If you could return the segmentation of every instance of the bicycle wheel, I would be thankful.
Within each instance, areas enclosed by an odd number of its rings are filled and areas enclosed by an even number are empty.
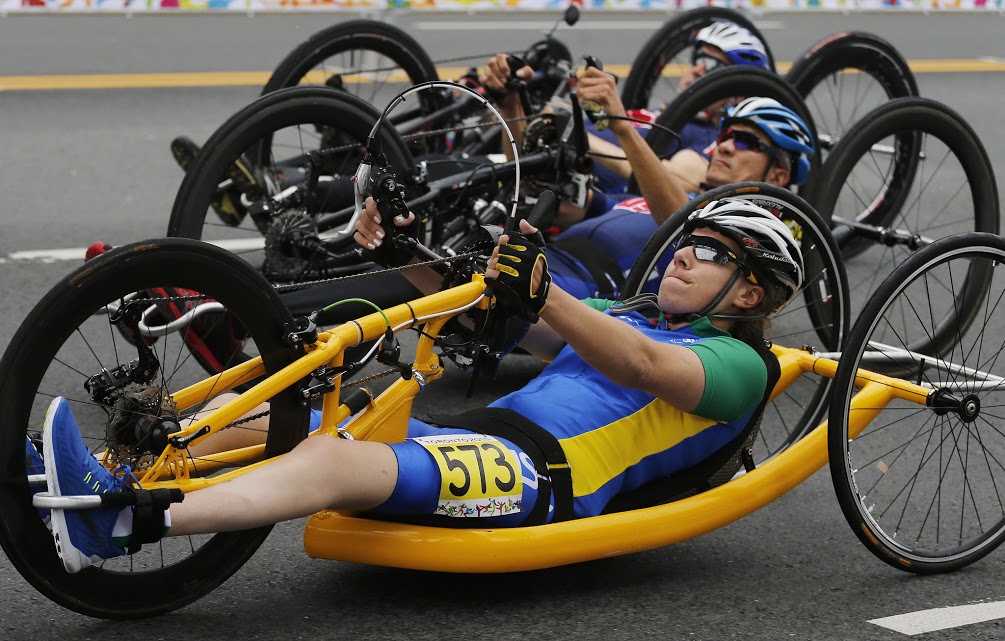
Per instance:
[[[688,66],[692,40],[699,30],[717,21],[728,21],[747,29],[763,43],[772,69],[774,70],[774,60],[765,38],[750,20],[738,11],[724,7],[707,6],[690,10],[668,21],[647,40],[632,63],[631,70],[621,93],[622,102],[627,109],[647,108],[670,103],[677,94],[677,84],[684,69]]]
[[[295,282],[319,277],[358,272],[366,265],[351,251],[336,257],[291,247],[291,234],[316,234],[315,217],[308,214],[302,197],[271,203],[264,213],[260,205],[290,187],[303,187],[311,162],[327,187],[324,202],[317,203],[318,213],[339,211],[354,204],[350,179],[359,165],[367,138],[380,114],[373,107],[350,95],[318,87],[297,87],[273,92],[253,102],[231,117],[211,136],[185,176],[173,204],[167,235],[201,239],[227,247],[267,273],[272,281]],[[392,126],[385,123],[379,135],[380,146],[392,168],[407,183],[415,166],[411,154]],[[348,249],[352,242],[349,234],[341,244]],[[247,213],[258,202],[258,215]],[[224,212],[235,212],[233,217],[224,218]]]
[[[815,179],[803,194],[831,224],[842,252],[855,256],[845,264],[850,278],[852,315],[857,315],[883,279],[919,247],[945,236],[966,231],[997,232],[999,228],[998,196],[995,178],[986,151],[971,127],[954,111],[937,102],[921,98],[901,98],[882,105],[866,116],[832,151]],[[900,183],[897,138],[916,137],[920,142],[917,173],[909,185]],[[940,332],[930,337],[930,345],[916,347],[927,354],[943,350],[955,340],[952,331]],[[884,202],[875,198],[891,190],[903,191],[902,204],[894,211],[883,210]],[[893,232],[880,236],[875,228],[848,225],[841,222],[875,223],[878,216]],[[982,280],[976,277],[965,283],[957,282],[958,288],[981,287]]]
[[[907,62],[893,46],[875,35],[858,32],[845,32],[830,36],[808,49],[794,64],[786,78],[804,98],[818,128],[818,137],[824,157],[850,129],[862,119],[862,115],[890,100],[918,95],[917,84]],[[890,181],[870,200],[873,204],[860,220],[877,225],[887,225],[903,204],[919,163],[921,141],[918,135],[901,135],[894,138],[891,152],[894,163],[890,169]],[[846,259],[868,247],[868,243],[847,242],[839,238]]]
[[[883,283],[861,313],[840,360],[829,419],[828,448],[832,478],[843,513],[857,536],[874,555],[897,569],[922,574],[954,570],[980,559],[1005,540],[1005,467],[1005,420],[999,410],[1005,400],[1005,359],[1000,358],[1005,347],[1001,308],[1005,299],[1005,240],[993,234],[968,233],[941,239],[907,258]],[[918,353],[912,346],[929,342],[949,325],[957,340],[939,353]],[[928,393],[882,401],[895,385],[917,383]],[[976,273],[986,274],[984,290],[959,289],[956,284]],[[896,379],[864,372],[902,371]],[[851,400],[857,390],[863,390],[859,400]]]
[[[673,254],[671,245],[680,234],[687,217],[713,200],[721,198],[743,198],[774,211],[792,228],[803,255],[806,277],[800,295],[776,316],[766,337],[773,342],[789,347],[810,346],[820,351],[838,351],[842,346],[850,323],[847,304],[847,282],[840,255],[826,224],[806,202],[786,189],[762,183],[738,183],[710,190],[681,208],[662,224],[643,250],[628,276],[624,289],[625,297],[648,291],[654,291]],[[817,425],[826,408],[831,381],[828,377],[804,375],[795,381],[765,409],[758,442],[755,447],[755,460],[762,461],[782,450]]]
[[[672,131],[678,132],[689,122],[698,118],[711,119],[715,126],[727,107],[743,98],[755,96],[773,98],[792,110],[805,121],[815,141],[817,137],[813,118],[797,91],[783,79],[771,72],[749,67],[728,67],[699,79],[673,100],[657,119],[656,123]],[[658,156],[664,157],[677,151],[675,138],[662,130],[653,128],[646,137],[646,141]],[[819,148],[811,159],[811,177],[819,165]],[[629,193],[639,193],[633,176],[628,187]]]
[[[406,32],[388,23],[366,19],[342,21],[316,33],[289,53],[277,66],[262,90],[261,95],[302,84],[324,85],[350,93],[371,104],[384,105],[396,94],[409,86],[439,79],[435,64],[421,45]],[[425,92],[417,97],[425,111],[431,110],[440,102],[432,92]]]
[[[191,355],[198,343],[227,330],[229,338],[239,340],[232,351],[261,354],[268,372],[276,371],[294,361],[298,353],[282,341],[283,328],[292,318],[266,281],[243,261],[223,250],[185,239],[166,239],[123,246],[86,264],[57,284],[35,307],[14,336],[0,364],[0,446],[3,452],[5,482],[0,485],[0,542],[15,568],[40,592],[65,607],[90,616],[120,618],[157,615],[184,606],[215,588],[243,565],[266,537],[271,527],[225,534],[169,538],[130,557],[120,557],[73,575],[67,574],[56,554],[51,536],[33,506],[21,452],[27,432],[41,430],[47,405],[56,396],[67,397],[90,448],[99,453],[106,449],[140,471],[152,461],[152,454],[124,435],[148,416],[181,422],[203,403],[189,408],[177,408],[170,394],[205,378],[205,372]],[[216,299],[217,310],[199,316],[179,332],[144,340],[128,330],[129,324],[114,324],[107,305],[118,305],[138,291],[142,297],[165,285]],[[266,454],[270,456],[287,451],[307,435],[308,411],[289,391],[272,398]],[[158,364],[149,374],[122,377],[120,366],[151,362],[141,357],[145,343]],[[143,318],[158,325],[170,319],[164,307],[154,306]],[[190,467],[196,474],[207,459],[191,457]]]
[[[863,115],[889,100],[905,97],[918,96],[917,84],[906,60],[890,43],[874,35],[861,32],[843,32],[828,37],[812,46],[796,60],[785,78],[800,94],[813,115],[823,150],[830,149]]]

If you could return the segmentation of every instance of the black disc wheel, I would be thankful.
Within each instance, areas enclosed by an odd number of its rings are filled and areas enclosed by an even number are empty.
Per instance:
[[[337,234],[348,222],[354,203],[351,179],[360,164],[369,134],[380,115],[375,108],[350,95],[318,87],[296,87],[267,94],[239,111],[212,134],[186,175],[175,198],[167,235],[207,240],[231,250],[265,272],[273,282],[293,282],[357,272],[369,265],[352,252],[351,233]],[[390,166],[406,185],[414,169],[411,154],[393,127],[384,122],[377,140]],[[333,236],[327,252],[311,251],[309,247],[291,242],[291,238],[323,238]],[[322,216],[342,211],[338,224],[324,230],[317,223]],[[312,173],[316,179],[316,186],[308,188]]]
[[[766,40],[753,23],[743,14],[731,8],[708,6],[690,10],[668,21],[643,45],[632,64],[630,73],[621,92],[622,101],[627,109],[644,108],[653,108],[671,103],[678,93],[677,87],[681,77],[689,66],[693,39],[699,30],[718,21],[731,22],[748,30],[764,44],[772,70],[774,70],[774,61]]]
[[[956,112],[937,102],[921,98],[902,98],[887,103],[872,111],[832,149],[818,175],[802,193],[832,225],[834,235],[845,257],[850,286],[852,315],[856,316],[886,276],[919,248],[947,235],[970,231],[997,233],[999,229],[999,209],[996,183],[988,156],[975,132]],[[928,339],[933,344],[919,349],[940,351],[956,340],[951,331],[939,332]],[[957,288],[982,287],[981,274],[975,272],[972,280],[955,282]],[[897,156],[907,149],[917,149],[917,158],[911,161]],[[915,160],[918,168],[907,177],[901,170]],[[899,144],[901,140],[914,139],[917,144]]]
[[[997,547],[1005,537],[1005,376],[1005,309],[1005,240],[993,234],[966,233],[938,240],[910,256],[885,280],[861,312],[840,360],[829,418],[828,447],[832,478],[844,516],[862,543],[881,560],[901,570],[923,574],[954,570],[976,561]],[[916,347],[932,345],[934,335],[953,334],[954,340],[943,349],[927,352]],[[982,289],[960,286],[981,273]]]
[[[174,394],[206,378],[205,370],[192,354],[208,343],[228,344],[231,356],[240,353],[261,356],[268,374],[291,363],[298,354],[282,341],[283,328],[292,318],[266,281],[244,261],[223,250],[186,239],[168,239],[124,246],[92,260],[56,285],[34,308],[11,341],[0,365],[0,445],[5,463],[0,491],[0,542],[11,563],[36,589],[61,605],[87,615],[106,618],[128,618],[160,614],[182,607],[214,589],[242,566],[267,536],[269,527],[225,534],[173,537],[143,547],[136,555],[111,559],[72,575],[65,571],[39,512],[32,505],[32,490],[45,490],[45,481],[30,486],[23,455],[26,436],[42,429],[47,406],[58,395],[67,399],[89,449],[109,462],[129,464],[139,478],[157,455],[137,434],[154,420],[187,426],[193,414],[218,399],[226,386],[213,383],[204,391],[176,404]],[[259,419],[256,441],[267,438],[266,457],[287,451],[307,435],[308,411],[288,390],[273,397],[269,416]],[[197,451],[194,444],[185,460],[192,477],[223,469],[216,458]],[[247,436],[250,425],[236,425],[218,434]]]
[[[739,183],[708,191],[676,212],[662,224],[643,250],[628,276],[624,291],[626,297],[647,291],[654,292],[673,255],[673,244],[680,235],[688,216],[714,200],[725,198],[738,198],[751,201],[774,212],[789,225],[799,243],[805,266],[805,280],[797,297],[774,317],[765,337],[777,345],[796,348],[808,346],[822,352],[838,351],[843,344],[850,323],[847,304],[847,284],[840,256],[827,225],[805,201],[786,189],[762,183]],[[795,380],[765,409],[755,450],[755,460],[762,461],[782,450],[817,425],[825,410],[832,381],[828,377],[806,374]]]

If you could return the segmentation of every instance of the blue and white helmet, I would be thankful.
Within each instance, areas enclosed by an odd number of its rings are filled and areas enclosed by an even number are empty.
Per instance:
[[[731,22],[723,21],[718,21],[698,31],[692,42],[696,48],[701,44],[708,44],[721,50],[727,57],[732,64],[755,66],[767,70],[772,70],[763,42],[748,30]]]
[[[791,153],[793,162],[790,183],[799,185],[807,178],[810,167],[810,159],[815,151],[814,142],[808,126],[797,114],[774,99],[758,97],[750,97],[728,109],[720,125],[720,132],[736,121],[742,121],[755,125],[765,133],[776,147]]]

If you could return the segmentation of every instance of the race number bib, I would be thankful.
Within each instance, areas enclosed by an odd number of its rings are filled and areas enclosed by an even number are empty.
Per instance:
[[[441,481],[438,505],[434,513],[454,517],[487,517],[500,516],[520,512],[523,488],[521,470],[515,454],[497,439],[486,435],[461,434],[457,435],[429,436],[411,439],[429,451],[439,469]]]

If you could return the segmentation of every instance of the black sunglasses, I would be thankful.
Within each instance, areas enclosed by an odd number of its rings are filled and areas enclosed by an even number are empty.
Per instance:
[[[729,246],[717,239],[706,236],[698,236],[689,234],[682,237],[675,245],[675,251],[691,246],[693,247],[695,257],[699,260],[714,263],[725,266],[729,263],[736,264],[745,277],[757,284],[749,268],[736,254]]]
[[[764,142],[754,134],[750,132],[731,128],[727,128],[720,133],[716,140],[716,144],[720,145],[728,140],[733,140],[735,148],[739,150],[751,150],[763,153],[773,157],[774,153],[774,149],[771,145]]]
[[[695,66],[700,63],[704,63],[705,72],[711,72],[717,68],[729,66],[730,63],[725,62],[709,53],[698,48],[692,49],[691,60],[691,65]]]

